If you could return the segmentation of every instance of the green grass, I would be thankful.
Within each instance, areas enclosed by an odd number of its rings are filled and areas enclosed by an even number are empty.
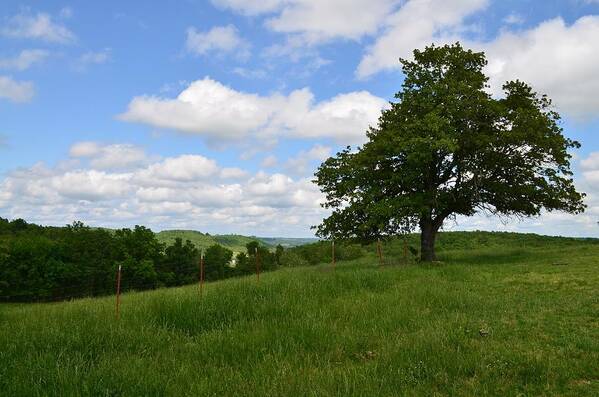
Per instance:
[[[403,395],[496,396],[539,395],[599,396],[599,245],[597,241],[539,238],[527,235],[488,236],[475,234],[447,235],[441,235],[439,256],[443,264],[377,267],[373,247],[367,247],[368,257],[339,264],[334,272],[327,264],[311,267],[285,269],[262,275],[258,284],[254,276],[207,284],[201,299],[195,286],[122,295],[121,321],[114,320],[114,297],[81,300],[56,304],[0,305],[0,394],[8,396],[64,395],[103,396],[261,396],[392,396]],[[393,242],[383,246],[388,263],[401,263],[401,244]]]

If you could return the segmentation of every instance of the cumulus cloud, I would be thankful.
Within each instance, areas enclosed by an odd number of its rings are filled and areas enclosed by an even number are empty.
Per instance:
[[[277,32],[299,35],[305,43],[312,44],[319,43],[338,38],[357,40],[363,36],[377,32],[381,23],[395,6],[401,2],[397,0],[282,0],[261,1],[251,0],[247,1],[231,0],[212,0],[215,5],[246,15],[270,14],[265,23],[268,28]]]
[[[336,38],[352,39],[356,40],[365,35],[377,32],[381,23],[398,1],[394,0],[357,0],[349,2],[345,0],[300,0],[287,2],[279,14],[267,20],[266,25],[274,31],[285,33],[292,33],[299,34],[309,43],[316,43]]]
[[[189,52],[199,55],[206,55],[212,52],[219,54],[233,54],[241,59],[247,59],[250,54],[249,50],[250,46],[248,42],[241,37],[237,29],[234,25],[214,27],[206,32],[200,32],[192,27],[187,29],[186,47]]]
[[[22,12],[8,19],[7,23],[0,30],[1,34],[8,37],[19,38],[37,39],[52,43],[67,44],[76,41],[76,36],[70,30],[61,24],[55,22],[49,14],[43,13],[38,13],[34,14],[27,12]]]
[[[152,164],[146,169],[141,172],[144,180],[159,180],[185,182],[190,182],[208,178],[215,175],[219,168],[214,160],[205,157],[200,155],[183,155],[178,157],[168,158],[158,163]]]
[[[310,166],[317,162],[321,162],[330,157],[332,149],[331,147],[317,144],[308,150],[301,150],[296,156],[292,157],[286,162],[285,167],[290,173],[302,175],[314,168]]]
[[[266,139],[278,136],[305,138],[332,138],[343,143],[356,143],[364,140],[366,129],[377,122],[381,109],[387,106],[386,101],[365,91],[354,92],[338,95],[328,100],[317,102],[310,90],[306,88],[294,91],[286,96],[279,94],[264,96],[237,91],[207,77],[191,84],[174,99],[163,98],[155,96],[143,96],[134,98],[130,103],[127,111],[119,116],[121,120],[148,124],[155,127],[172,129],[187,133],[202,135],[217,141],[237,139],[253,135]]]
[[[48,57],[49,53],[48,51],[39,49],[27,49],[21,51],[18,55],[8,58],[0,58],[0,69],[13,69],[21,71],[25,70],[32,66],[33,64],[42,62],[46,58]]]
[[[395,69],[399,67],[398,57],[409,58],[414,48],[421,48],[434,42],[439,43],[445,43],[455,41],[460,38],[460,32],[464,30],[464,21],[467,17],[485,8],[489,0],[409,0],[400,9],[388,17],[385,22],[386,26],[385,32],[378,37],[373,45],[367,49],[356,71],[357,77],[364,78],[383,70]]]
[[[128,182],[128,175],[110,174],[104,172],[93,170],[67,172],[61,175],[53,176],[50,180],[50,187],[63,197],[78,200],[96,201],[103,200],[109,200],[122,197],[130,190],[130,186]]]
[[[223,168],[220,172],[220,177],[224,179],[239,179],[247,177],[249,174],[248,172],[240,168],[236,167],[226,167],[228,168]]]
[[[30,221],[51,224],[65,224],[77,219],[97,226],[118,227],[142,224],[157,228],[189,228],[221,232],[233,232],[262,235],[307,235],[309,225],[318,224],[327,213],[320,206],[324,198],[309,178],[294,178],[283,173],[260,172],[229,181],[230,176],[241,176],[241,170],[221,167],[214,160],[198,155],[188,154],[164,159],[127,170],[97,170],[88,166],[82,167],[78,165],[48,167],[42,164],[10,171],[0,180],[0,208],[5,217],[22,217]],[[575,216],[561,213],[548,213],[528,221],[502,223],[496,218],[483,217],[459,218],[457,224],[446,223],[445,229],[489,229],[587,236],[599,234],[596,223],[599,217],[599,193],[594,172],[599,171],[599,152],[593,152],[580,161],[581,176],[576,178],[579,189],[588,193],[587,202],[589,208],[585,214]],[[71,147],[71,155],[92,156],[101,151],[102,145],[80,144]],[[306,156],[321,159],[328,154],[327,147],[317,145],[305,152]]]
[[[489,61],[487,71],[491,78],[490,83],[494,93],[499,93],[502,85],[505,81],[518,78],[532,85],[536,91],[548,94],[553,100],[558,109],[578,118],[595,117],[599,112],[599,73],[599,39],[599,16],[584,16],[568,26],[561,17],[550,20],[528,30],[515,32],[505,31],[492,41],[487,43],[473,43],[473,45],[486,51]]]
[[[213,160],[199,155],[188,154],[164,159],[125,171],[115,170],[100,170],[75,164],[70,167],[48,167],[42,164],[10,171],[0,181],[0,206],[5,216],[25,218],[32,221],[55,224],[69,223],[76,218],[92,224],[117,227],[138,223],[160,228],[180,227],[257,234],[295,234],[289,230],[306,235],[308,225],[319,222],[324,211],[319,207],[322,197],[317,188],[306,179],[294,179],[283,174],[269,174],[261,172],[253,175],[239,168],[221,167]],[[74,145],[69,153],[73,156],[92,157],[102,152],[105,146],[88,142]]]
[[[422,48],[432,43],[443,44],[462,40],[465,46],[486,52],[489,63],[487,68],[492,92],[497,95],[501,95],[501,86],[505,81],[518,78],[529,83],[539,92],[548,94],[554,101],[557,108],[571,116],[581,118],[595,117],[599,111],[599,96],[595,95],[599,88],[599,76],[596,72],[599,67],[599,16],[583,16],[569,26],[561,17],[548,20],[528,29],[505,28],[493,39],[487,41],[473,40],[464,34],[468,31],[467,18],[484,9],[489,4],[488,0],[454,0],[450,1],[432,0],[421,1],[411,0],[386,19],[387,28],[366,51],[356,70],[358,78],[365,78],[383,70],[396,70],[400,68],[398,58],[410,58],[414,48]],[[522,20],[515,14],[510,14],[503,21],[509,25],[518,25]]]
[[[271,154],[271,155],[266,156],[262,161],[261,163],[261,167],[268,168],[270,168],[276,166],[278,162],[278,160],[276,156]]]
[[[148,161],[145,151],[141,148],[130,144],[112,144],[108,145],[95,142],[78,142],[71,146],[69,153],[71,157],[78,158],[85,158],[89,159],[90,164],[93,168],[105,170],[110,169],[125,169],[137,166],[142,165]]]
[[[584,178],[592,185],[599,187],[599,156],[599,152],[593,152],[585,159],[581,160],[580,164],[582,169]],[[599,188],[598,188],[596,193],[599,194]]]
[[[35,94],[34,84],[29,81],[18,81],[9,76],[4,76],[0,75],[0,98],[5,98],[13,102],[18,103],[23,103],[31,101],[31,100]]]

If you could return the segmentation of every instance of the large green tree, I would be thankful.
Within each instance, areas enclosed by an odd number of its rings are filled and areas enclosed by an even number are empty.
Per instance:
[[[542,209],[576,213],[584,211],[583,194],[576,191],[571,177],[569,149],[580,147],[579,143],[563,136],[559,115],[545,95],[539,95],[528,85],[520,81],[509,81],[503,86],[504,94],[500,99],[489,94],[484,68],[487,63],[484,53],[467,50],[458,43],[441,47],[431,46],[421,51],[415,49],[413,60],[400,59],[405,79],[390,108],[383,111],[376,128],[371,127],[367,134],[368,142],[355,149],[348,147],[325,161],[318,169],[315,181],[326,195],[325,207],[333,211],[317,229],[320,237],[372,239],[414,230],[419,227],[421,234],[421,260],[435,261],[435,237],[445,221],[458,215],[471,216],[480,211],[496,215],[523,217],[539,215]]]

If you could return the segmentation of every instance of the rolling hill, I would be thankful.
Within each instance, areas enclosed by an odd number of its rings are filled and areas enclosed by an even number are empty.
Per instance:
[[[244,252],[246,244],[252,241],[259,241],[270,247],[275,247],[278,243],[287,248],[301,245],[317,241],[317,239],[305,238],[288,238],[245,236],[236,234],[218,235],[212,235],[192,230],[167,230],[156,233],[158,240],[169,245],[173,243],[176,238],[180,238],[184,241],[189,240],[200,249],[205,249],[214,244],[220,244],[230,249],[235,252]]]

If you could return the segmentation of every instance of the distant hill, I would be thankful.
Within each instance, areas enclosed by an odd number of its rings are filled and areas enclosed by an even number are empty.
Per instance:
[[[269,245],[275,246],[279,244],[286,248],[294,247],[302,245],[314,243],[319,240],[316,238],[294,238],[272,237],[258,237],[258,239]]]
[[[289,238],[267,237],[246,236],[234,234],[220,235],[212,235],[192,230],[167,230],[156,233],[158,240],[169,245],[173,243],[176,238],[180,238],[184,241],[189,240],[200,249],[205,249],[212,245],[217,243],[230,249],[236,252],[244,252],[246,244],[252,241],[258,241],[270,247],[274,247],[279,244],[286,248],[312,243],[317,241],[317,239],[309,238]]]
[[[198,249],[205,249],[214,244],[220,244],[236,252],[241,252],[245,250],[245,245],[249,242],[254,241],[258,241],[258,239],[239,235],[211,235],[207,233],[203,233],[198,231],[188,230],[166,230],[156,233],[156,235],[158,240],[168,245],[172,244],[176,238],[180,238],[184,241],[189,239]]]

